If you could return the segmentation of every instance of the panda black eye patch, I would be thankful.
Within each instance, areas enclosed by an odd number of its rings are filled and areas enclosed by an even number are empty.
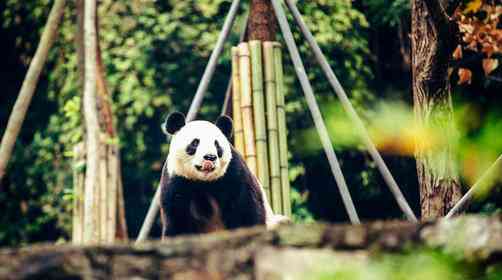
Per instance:
[[[215,141],[215,145],[217,152],[218,157],[221,158],[223,155],[223,150],[220,145],[218,141],[216,139]]]
[[[198,146],[200,142],[200,140],[196,138],[188,145],[186,149],[186,153],[189,155],[194,155],[196,152]]]

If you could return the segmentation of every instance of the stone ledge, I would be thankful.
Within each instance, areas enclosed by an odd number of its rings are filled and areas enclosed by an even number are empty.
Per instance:
[[[464,216],[447,221],[443,220],[415,224],[399,221],[380,221],[356,226],[319,224],[305,225],[284,225],[273,231],[266,231],[260,227],[229,232],[224,232],[201,236],[192,236],[169,239],[163,242],[150,242],[138,245],[122,244],[111,246],[88,246],[82,247],[67,245],[56,246],[45,244],[21,248],[7,249],[0,250],[0,279],[25,279],[30,278],[43,279],[64,278],[81,279],[251,279],[283,279],[279,277],[268,278],[262,275],[279,275],[273,268],[282,269],[289,263],[291,267],[284,272],[300,275],[296,270],[304,271],[320,260],[342,259],[364,261],[384,252],[397,253],[416,246],[436,249],[459,256],[464,259],[481,263],[502,263],[502,216]],[[272,266],[270,260],[275,260]]]

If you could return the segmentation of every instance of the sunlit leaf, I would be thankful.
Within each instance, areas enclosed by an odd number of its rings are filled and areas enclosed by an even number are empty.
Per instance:
[[[472,78],[472,74],[471,70],[464,68],[459,68],[458,73],[459,79],[458,83],[459,85],[466,84],[471,84]]]
[[[456,60],[458,60],[462,58],[463,56],[462,48],[461,45],[458,45],[453,54],[453,58]]]
[[[482,63],[483,67],[483,68],[485,75],[488,75],[495,70],[498,66],[498,60],[496,59],[483,59]]]
[[[477,12],[481,7],[483,3],[483,1],[481,0],[473,0],[467,4],[465,10],[464,8],[464,13],[475,12]]]

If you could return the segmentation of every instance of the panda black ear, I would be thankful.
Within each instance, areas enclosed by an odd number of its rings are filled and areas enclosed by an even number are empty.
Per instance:
[[[162,128],[165,134],[173,135],[174,134],[182,128],[185,124],[185,115],[179,112],[173,112],[167,117],[165,122],[162,126]]]
[[[218,117],[215,124],[223,133],[227,138],[227,139],[231,139],[233,130],[233,126],[232,119],[229,117],[225,115]]]

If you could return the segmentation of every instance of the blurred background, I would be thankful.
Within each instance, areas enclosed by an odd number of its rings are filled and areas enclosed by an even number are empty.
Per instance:
[[[230,5],[230,1],[220,0],[179,1],[175,0],[142,0],[120,1],[102,0],[99,5],[100,23],[100,42],[121,150],[125,205],[129,237],[134,238],[137,234],[157,186],[162,166],[168,150],[168,141],[159,128],[168,113],[176,110],[187,111]],[[335,72],[369,129],[386,162],[416,214],[420,213],[417,172],[413,151],[407,148],[414,143],[412,137],[441,138],[441,132],[417,132],[410,136],[405,132],[413,123],[410,46],[410,2],[405,0],[315,0],[298,2],[299,7]],[[11,246],[43,241],[66,241],[70,239],[73,191],[72,174],[72,148],[82,140],[81,93],[79,89],[75,43],[75,6],[70,3],[66,8],[58,39],[50,54],[22,129],[0,191],[0,246]],[[455,140],[462,186],[471,186],[502,151],[502,66],[487,72],[480,59],[480,53],[471,50],[456,60],[451,71],[454,110],[459,132]],[[294,221],[299,222],[328,221],[333,222],[348,222],[347,216],[302,94],[288,55],[285,55],[287,118]],[[354,133],[352,125],[340,108],[336,96],[322,74],[298,29],[294,26],[293,31],[324,116],[356,207],[362,220],[404,218],[373,162]],[[0,64],[0,134],[4,132],[8,118],[37,45],[52,3],[48,0],[27,1],[1,0],[0,5],[0,31],[2,60]],[[199,115],[200,119],[215,120],[220,111],[231,70],[229,46],[237,44],[246,9],[242,9]],[[470,206],[469,211],[488,213],[499,212],[502,207],[502,190],[497,183],[481,198]],[[470,71],[470,77],[458,76],[460,68]],[[153,235],[160,236],[160,225],[156,223]]]

